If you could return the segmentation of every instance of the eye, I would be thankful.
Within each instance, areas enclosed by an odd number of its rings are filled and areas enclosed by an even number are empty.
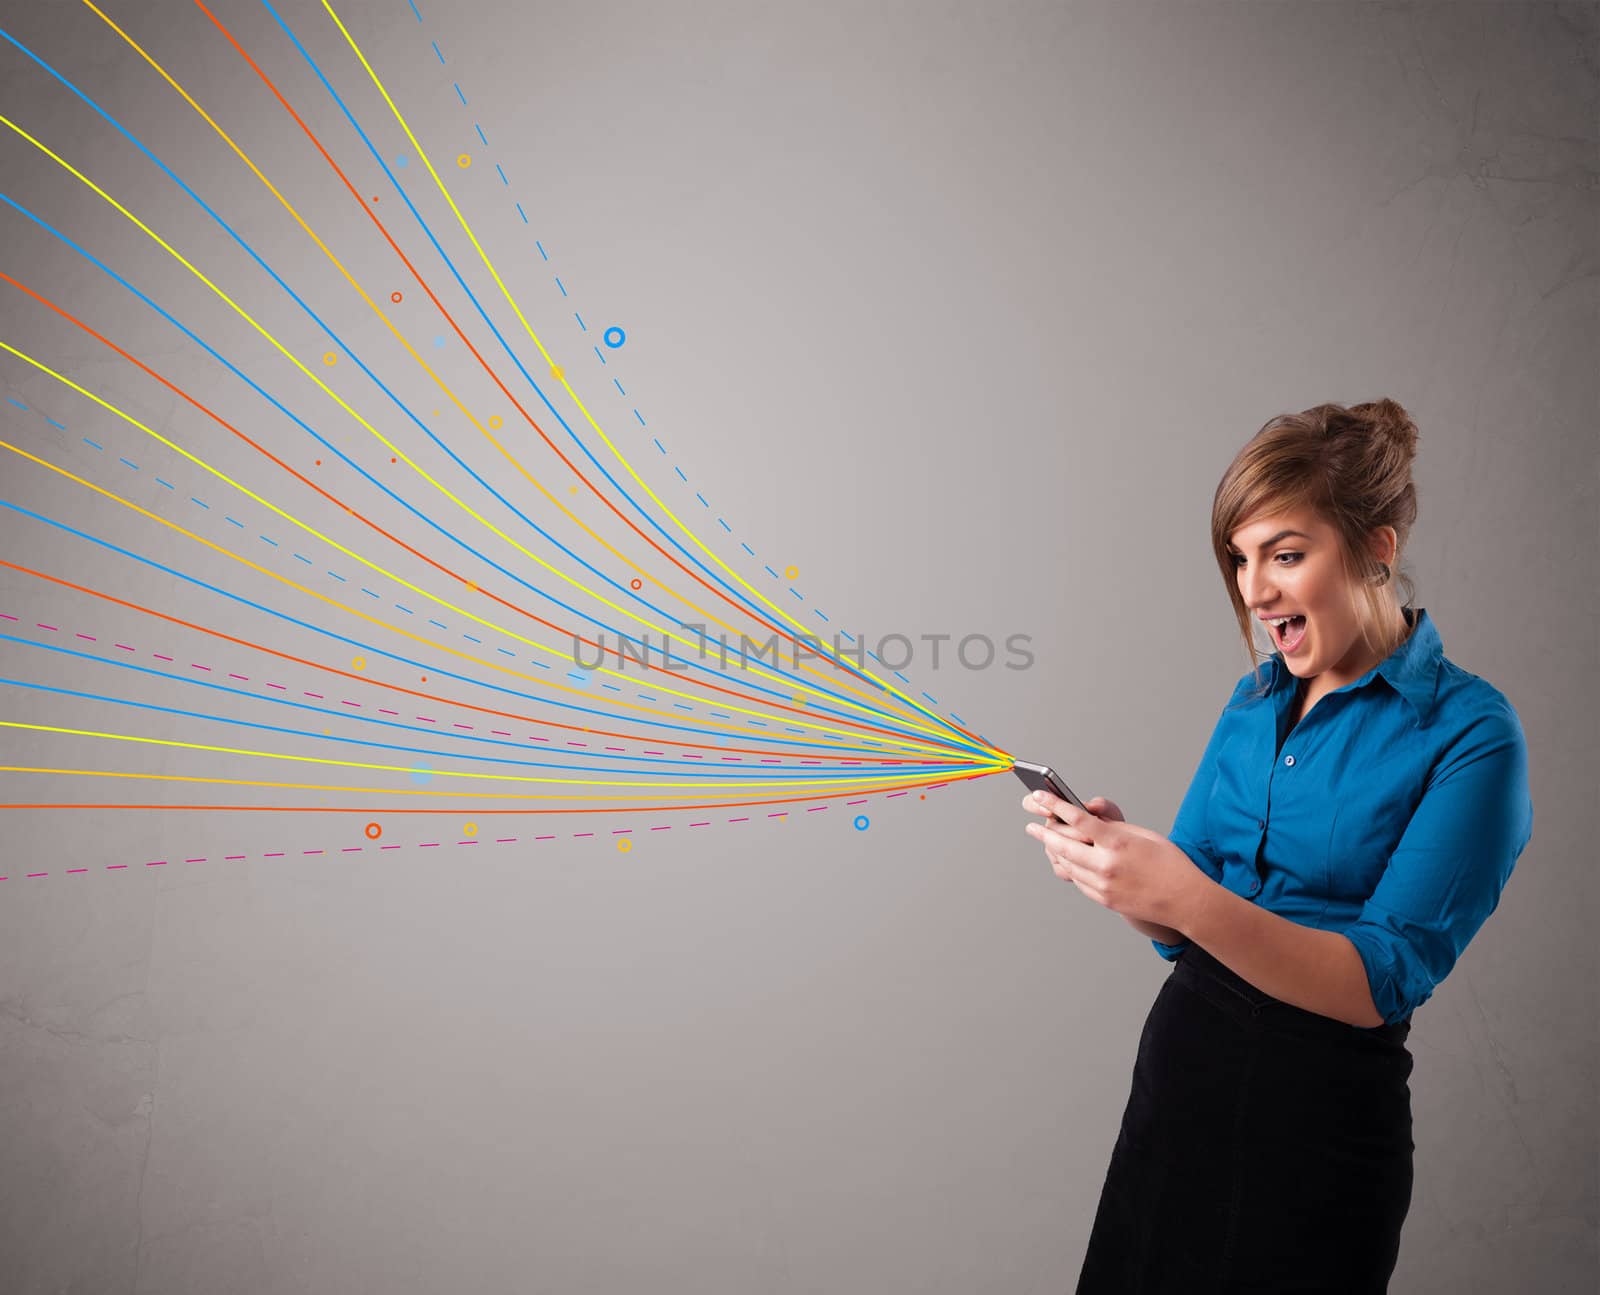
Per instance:
[[[1302,553],[1295,551],[1280,551],[1273,556],[1276,558],[1287,557],[1295,560],[1281,565],[1294,565],[1303,557]],[[1235,553],[1230,555],[1233,566],[1237,569],[1243,556],[1244,555]]]

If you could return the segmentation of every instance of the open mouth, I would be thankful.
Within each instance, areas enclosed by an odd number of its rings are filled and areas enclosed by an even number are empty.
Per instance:
[[[1303,642],[1307,627],[1306,618],[1302,615],[1294,615],[1279,623],[1271,623],[1271,632],[1278,645],[1286,654],[1295,652]]]

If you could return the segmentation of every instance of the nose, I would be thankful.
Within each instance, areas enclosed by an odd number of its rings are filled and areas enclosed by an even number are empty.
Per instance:
[[[1259,576],[1250,568],[1241,568],[1239,574],[1239,586],[1241,598],[1253,613],[1258,613],[1271,607],[1275,601],[1275,590],[1272,585],[1269,573]]]

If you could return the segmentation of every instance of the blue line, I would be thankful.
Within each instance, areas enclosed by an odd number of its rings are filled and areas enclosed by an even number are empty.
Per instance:
[[[34,519],[193,585],[281,620],[371,654],[466,684],[557,709],[595,716],[614,722],[620,718],[615,713],[534,695],[455,672],[436,664],[410,658],[368,643],[348,637],[237,594],[5,499],[0,498],[0,507]],[[723,732],[698,726],[673,724],[660,720],[629,715],[629,721],[703,737],[707,735],[745,741],[749,735],[741,732]],[[835,739],[834,751],[880,753],[867,748],[839,745]],[[815,742],[800,744],[802,749],[816,750]]]

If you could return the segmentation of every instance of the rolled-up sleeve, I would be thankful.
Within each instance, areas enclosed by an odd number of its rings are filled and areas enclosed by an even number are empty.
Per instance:
[[[1170,840],[1180,848],[1199,869],[1215,881],[1222,881],[1222,865],[1209,838],[1206,823],[1206,811],[1217,773],[1216,758],[1228,719],[1226,710],[1215,726],[1168,835]],[[1174,962],[1190,942],[1186,940],[1173,944],[1152,940],[1153,947],[1166,960]],[[1235,685],[1234,697],[1238,696],[1240,685]]]
[[[1405,1019],[1446,977],[1469,942],[1496,907],[1514,865],[1532,836],[1533,818],[1525,737],[1514,709],[1505,702],[1476,719],[1436,762],[1423,794],[1377,886],[1352,926],[1343,932],[1355,946],[1365,967],[1374,1004],[1386,1024]]]

